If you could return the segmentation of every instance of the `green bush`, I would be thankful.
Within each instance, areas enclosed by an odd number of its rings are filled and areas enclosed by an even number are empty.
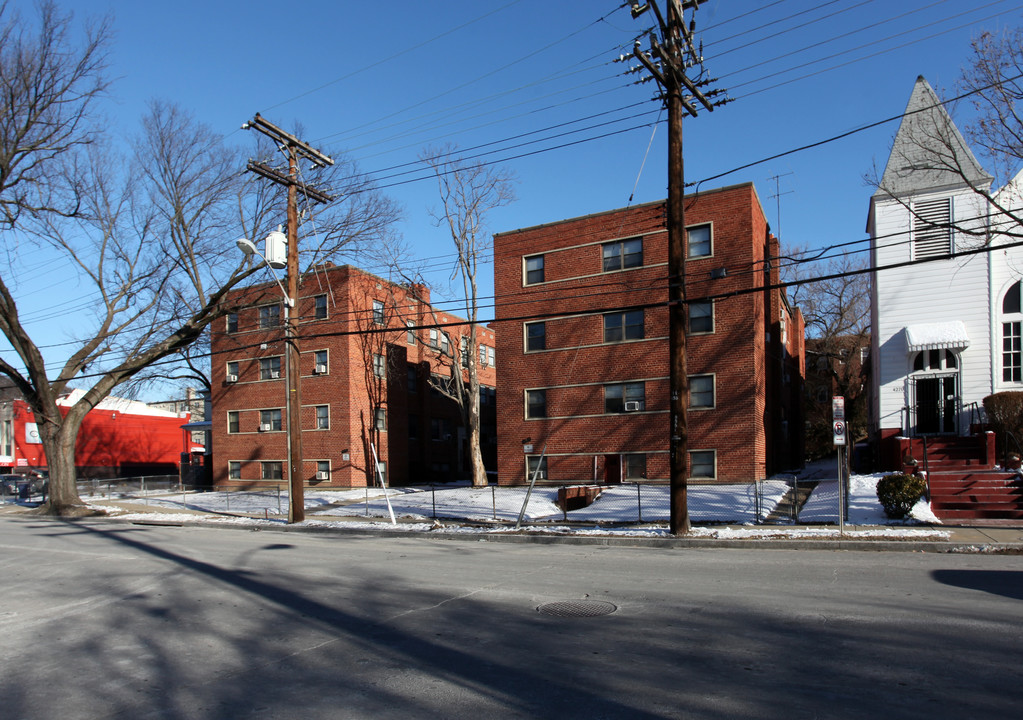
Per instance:
[[[1018,442],[1023,443],[1023,392],[1015,391],[1007,391],[993,394],[984,398],[983,403],[991,429],[996,433],[997,454],[999,458],[1003,457],[1007,450],[1018,450],[1011,443],[1009,448],[1003,447],[1006,431],[1010,431]]]
[[[893,519],[901,519],[906,517],[926,490],[926,482],[924,478],[915,475],[897,474],[891,474],[881,478],[877,484],[876,490],[878,498],[887,516]]]

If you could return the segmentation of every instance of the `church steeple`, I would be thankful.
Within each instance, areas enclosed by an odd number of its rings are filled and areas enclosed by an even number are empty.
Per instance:
[[[926,79],[921,75],[917,79],[894,141],[880,185],[873,197],[900,196],[922,192],[943,190],[969,186],[976,188],[988,189],[993,179],[981,166]]]

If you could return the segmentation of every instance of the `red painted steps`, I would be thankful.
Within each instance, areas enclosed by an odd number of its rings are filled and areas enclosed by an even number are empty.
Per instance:
[[[1023,519],[1023,482],[1017,474],[992,470],[984,471],[974,471],[934,470],[933,463],[929,479],[931,508],[935,515],[942,520],[977,519]]]

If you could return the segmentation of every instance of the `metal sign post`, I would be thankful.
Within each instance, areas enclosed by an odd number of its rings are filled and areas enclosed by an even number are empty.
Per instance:
[[[839,495],[839,526],[840,534],[844,534],[845,510],[846,498],[844,476],[844,454],[846,447],[846,428],[844,406],[844,397],[834,396],[832,402],[833,424],[833,443],[836,448]]]

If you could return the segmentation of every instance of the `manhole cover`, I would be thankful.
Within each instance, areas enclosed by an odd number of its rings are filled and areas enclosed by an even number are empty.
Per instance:
[[[558,617],[596,617],[611,614],[617,610],[617,606],[611,603],[600,601],[559,601],[544,604],[537,607],[537,611],[543,614]]]

